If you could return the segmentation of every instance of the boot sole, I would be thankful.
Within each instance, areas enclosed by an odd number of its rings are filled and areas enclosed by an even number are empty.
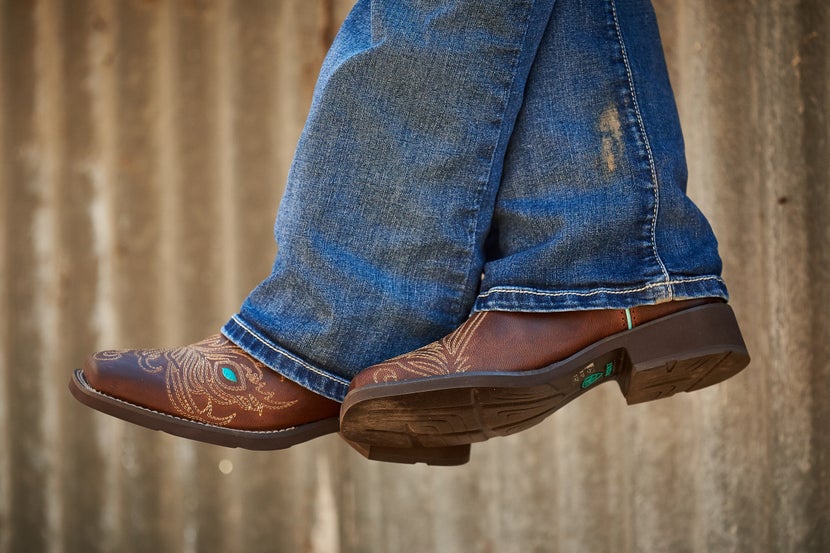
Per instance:
[[[748,364],[750,359],[733,311],[727,304],[713,303],[682,311],[611,336],[583,349],[567,359],[534,371],[463,373],[363,386],[349,393],[341,407],[340,430],[342,436],[367,457],[396,462],[392,455],[385,459],[386,450],[392,449],[398,455],[409,448],[417,456],[445,456],[459,460],[461,448],[498,436],[507,436],[534,426],[565,405],[601,383],[616,380],[628,404],[636,404],[672,396],[679,392],[691,392],[720,382],[738,373]]]

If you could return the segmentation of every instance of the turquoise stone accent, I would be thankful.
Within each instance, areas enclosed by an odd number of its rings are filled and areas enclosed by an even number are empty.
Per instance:
[[[604,374],[601,372],[596,372],[591,374],[584,378],[580,386],[584,389],[589,387],[604,377]]]
[[[222,376],[229,381],[234,383],[238,383],[238,377],[236,373],[229,367],[222,367],[221,370]]]

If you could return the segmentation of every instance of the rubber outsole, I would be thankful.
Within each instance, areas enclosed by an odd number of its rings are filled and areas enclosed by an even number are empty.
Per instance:
[[[347,443],[367,459],[387,462],[409,464],[423,463],[433,466],[454,466],[466,464],[470,458],[471,446],[467,444],[447,447],[400,447],[378,446],[349,441],[344,438]]]
[[[340,435],[377,459],[396,462],[393,458],[384,458],[384,450],[431,450],[432,457],[449,456],[458,448],[499,436],[507,436],[534,426],[565,405],[601,383],[616,380],[629,405],[672,396],[677,393],[694,391],[720,382],[738,373],[748,364],[750,359],[732,309],[722,302],[684,310],[601,340],[564,360],[534,371],[465,373],[369,385],[350,391],[341,408]]]

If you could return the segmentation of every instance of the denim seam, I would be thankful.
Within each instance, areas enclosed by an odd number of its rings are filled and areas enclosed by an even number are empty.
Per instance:
[[[231,318],[251,336],[263,345],[278,354],[283,356],[292,361],[298,364],[321,377],[332,380],[340,384],[349,384],[348,380],[336,378],[336,376],[321,370],[276,346],[273,345],[263,339],[235,315]]]
[[[492,186],[493,171],[499,146],[502,140],[505,118],[516,83],[516,74],[523,48],[527,40],[533,8],[536,4],[535,0],[530,0],[527,4],[527,9],[522,37],[511,61],[511,71],[510,83],[505,94],[500,98],[503,103],[495,145],[489,161],[489,165],[486,180],[479,183],[474,206],[475,215],[471,231],[467,236],[470,243],[470,251],[475,253],[477,245],[477,237],[479,233],[481,213],[484,200],[484,193],[488,186]],[[475,258],[475,254],[470,256],[462,287],[462,294],[457,301],[460,307],[467,285],[474,278],[471,273]],[[475,274],[480,275],[480,270]]]
[[[479,295],[478,298],[483,299],[487,298],[492,293],[507,293],[531,295],[535,295],[547,297],[554,297],[571,295],[574,296],[587,297],[602,294],[627,294],[640,292],[659,287],[670,287],[674,285],[714,280],[723,283],[723,278],[715,276],[708,276],[706,277],[696,277],[684,279],[676,279],[663,282],[650,283],[638,288],[620,289],[612,289],[602,288],[587,292],[570,291],[548,292],[522,288],[504,287],[495,287]]]
[[[632,72],[628,55],[623,38],[617,11],[616,0],[610,0],[610,5],[616,34],[619,44],[628,82],[632,103],[648,159],[651,176],[654,199],[654,207],[651,224],[651,239],[653,253],[665,279],[664,284],[669,284],[672,280],[657,250],[656,237],[656,228],[660,204],[659,183],[653,153],[640,109]],[[670,287],[668,291],[669,295],[668,299],[672,299],[672,292]]]

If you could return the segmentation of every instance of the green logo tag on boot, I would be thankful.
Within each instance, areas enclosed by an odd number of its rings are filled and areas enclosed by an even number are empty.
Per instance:
[[[605,368],[605,372],[595,372],[588,375],[582,380],[581,386],[583,389],[587,388],[591,386],[602,379],[611,375],[613,371],[613,362],[608,362]]]
[[[580,386],[584,389],[589,387],[604,377],[604,373],[600,372],[596,372],[591,374],[584,378]]]

